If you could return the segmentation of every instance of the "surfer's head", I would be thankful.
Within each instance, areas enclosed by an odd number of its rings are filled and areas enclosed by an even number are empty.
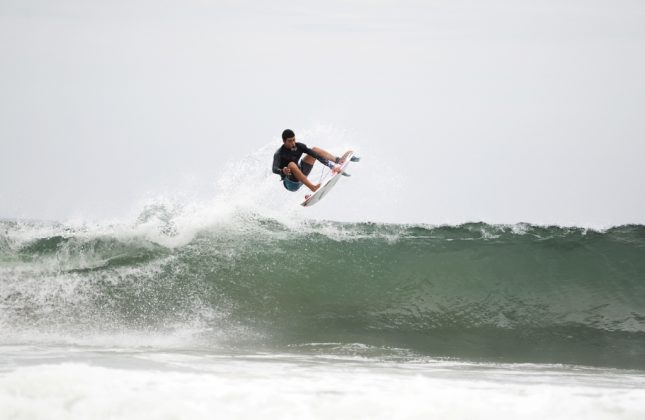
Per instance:
[[[295,133],[290,129],[285,129],[282,134],[283,143],[285,140],[295,137]]]
[[[285,147],[289,149],[295,149],[296,147],[295,134],[291,129],[287,129],[283,131],[282,136],[283,142]]]

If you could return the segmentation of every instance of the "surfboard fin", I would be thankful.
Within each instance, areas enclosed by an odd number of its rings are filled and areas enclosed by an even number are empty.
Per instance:
[[[360,161],[360,157],[356,156],[352,156],[350,160],[352,162],[358,162]]]
[[[352,175],[346,172],[344,170],[341,174],[344,176],[349,177]]]

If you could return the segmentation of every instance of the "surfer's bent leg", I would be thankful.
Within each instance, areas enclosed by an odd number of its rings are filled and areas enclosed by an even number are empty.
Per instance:
[[[324,158],[332,162],[338,163],[337,158],[338,160],[338,158],[326,151],[317,147],[313,147],[312,150],[317,153]],[[315,162],[315,158],[311,156],[307,155],[303,158],[303,162],[306,163],[310,164],[313,166]]]
[[[306,174],[304,174],[300,167],[294,162],[289,162],[288,167],[291,171],[292,176],[296,179],[304,184],[312,191],[316,191],[320,186],[320,184],[315,185],[309,181]],[[303,165],[307,162],[303,162]]]
[[[304,175],[308,177],[311,172],[312,168],[313,168],[313,164],[307,163],[304,158],[300,163],[299,167],[301,171]]]

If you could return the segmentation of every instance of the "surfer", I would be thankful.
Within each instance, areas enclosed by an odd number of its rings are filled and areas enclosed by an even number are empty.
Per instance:
[[[298,190],[304,184],[313,192],[320,188],[320,184],[313,184],[307,177],[311,171],[316,160],[331,168],[334,171],[340,171],[339,163],[341,158],[334,156],[322,149],[315,147],[311,149],[302,143],[297,142],[293,130],[287,129],[282,132],[283,145],[275,152],[273,162],[272,171],[280,176],[286,189],[293,192]],[[302,160],[300,159],[303,154],[307,154]]]

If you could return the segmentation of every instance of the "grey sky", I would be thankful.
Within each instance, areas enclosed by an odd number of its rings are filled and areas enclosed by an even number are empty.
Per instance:
[[[603,226],[632,222],[645,223],[645,117],[645,3],[638,1],[527,0],[501,1],[282,1],[272,2],[188,0],[146,1],[0,1],[0,217],[63,219],[79,215],[95,218],[118,217],[128,213],[146,196],[199,190],[199,200],[216,200],[223,180],[259,185],[259,196],[295,205],[302,197],[286,193],[270,170],[271,152],[280,145],[279,133],[292,127],[301,141],[340,153],[344,147],[358,148],[365,160],[354,168],[354,176],[313,209],[302,209],[303,214],[326,219],[440,223],[480,220],[495,223],[533,222]]]

